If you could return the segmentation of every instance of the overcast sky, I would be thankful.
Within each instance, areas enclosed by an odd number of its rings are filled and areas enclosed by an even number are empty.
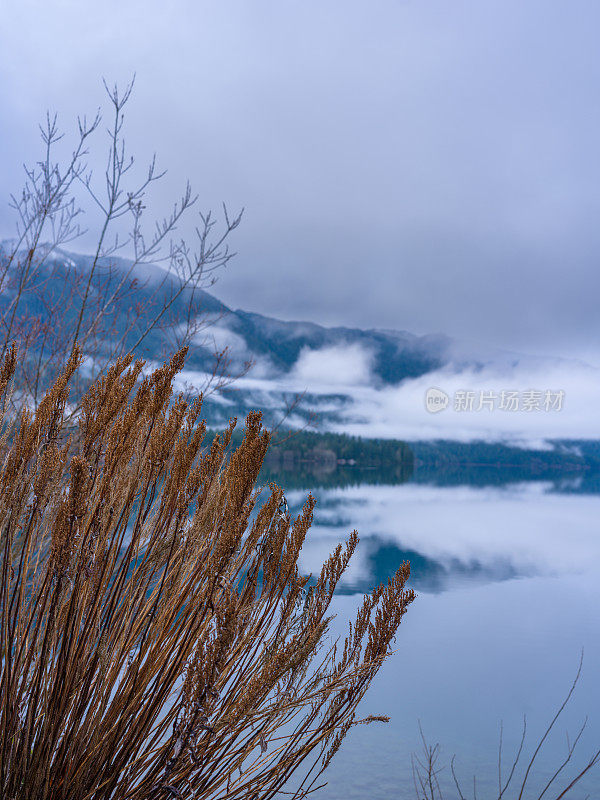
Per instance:
[[[42,154],[36,128],[47,108],[57,111],[64,130],[74,133],[76,115],[105,106],[101,78],[124,85],[135,70],[138,79],[125,118],[127,142],[142,164],[156,150],[159,164],[170,171],[148,200],[148,213],[163,214],[189,177],[204,209],[246,206],[245,218],[231,241],[238,254],[214,291],[230,305],[287,319],[309,319],[326,324],[407,329],[416,333],[437,332],[535,353],[573,354],[600,363],[598,300],[600,293],[600,57],[598,49],[600,6],[596,0],[374,0],[301,0],[140,1],[4,0],[0,25],[0,235],[13,234],[8,194],[21,188],[21,162],[33,163]],[[101,171],[104,160],[102,133],[94,141],[90,164]],[[193,222],[179,232],[192,238]],[[72,248],[85,251],[89,241]]]

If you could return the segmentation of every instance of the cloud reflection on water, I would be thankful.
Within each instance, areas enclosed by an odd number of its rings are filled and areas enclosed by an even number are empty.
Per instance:
[[[345,593],[368,591],[376,583],[386,579],[405,558],[413,563],[413,585],[423,592],[436,592],[467,582],[483,583],[525,576],[589,572],[600,565],[600,538],[597,534],[597,523],[600,513],[600,496],[555,493],[551,482],[531,482],[498,487],[442,487],[409,483],[395,486],[359,486],[315,491],[317,502],[314,522],[302,552],[301,567],[305,572],[315,572],[338,541],[343,541],[354,527],[362,541],[340,588]],[[305,496],[302,491],[287,495],[291,507],[295,512]]]

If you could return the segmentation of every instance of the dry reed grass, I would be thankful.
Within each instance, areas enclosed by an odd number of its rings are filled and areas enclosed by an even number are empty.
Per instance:
[[[202,447],[205,425],[200,420],[201,403],[172,398],[172,378],[183,365],[184,349],[150,376],[142,379],[142,361],[118,360],[84,397],[74,434],[67,437],[63,419],[71,380],[81,360],[77,346],[63,372],[33,412],[24,409],[16,419],[6,412],[17,351],[11,347],[0,369],[0,549],[0,743],[0,796],[6,800],[81,800],[161,798],[269,798],[282,791],[301,798],[310,792],[352,725],[384,718],[356,719],[357,706],[385,658],[413,593],[405,587],[410,565],[402,564],[392,579],[366,596],[342,646],[327,637],[331,596],[358,543],[356,532],[328,558],[313,585],[298,572],[298,556],[311,522],[314,500],[310,495],[299,518],[290,522],[281,488],[273,485],[259,508],[256,481],[270,439],[257,412],[248,416],[243,444],[226,460],[225,453],[235,422],[207,448]]]

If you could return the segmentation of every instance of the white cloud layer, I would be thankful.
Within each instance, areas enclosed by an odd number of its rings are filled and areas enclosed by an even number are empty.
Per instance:
[[[368,355],[356,348],[334,348],[302,355],[298,368],[288,376],[272,379],[249,377],[239,380],[235,387],[251,391],[258,408],[283,409],[291,393],[309,392],[315,399],[314,411],[323,415],[323,428],[366,437],[398,438],[408,440],[448,439],[467,442],[475,440],[502,441],[526,447],[545,447],[548,439],[573,438],[600,439],[600,372],[584,365],[561,363],[550,369],[518,368],[510,372],[491,368],[457,373],[441,370],[416,379],[409,379],[396,386],[375,387],[369,379]],[[453,407],[454,393],[460,391],[474,391],[476,410],[480,392],[491,392],[498,396],[503,390],[523,393],[530,390],[564,392],[561,410],[512,411],[491,410],[456,411]],[[425,404],[426,391],[433,386],[442,389],[451,399],[445,411],[434,414],[427,411]],[[185,380],[199,385],[204,376],[186,370]],[[341,413],[341,419],[335,423],[328,422],[330,412]],[[347,396],[346,404],[335,398]]]
[[[371,354],[359,345],[344,345],[346,346],[331,347],[314,350],[305,347],[301,351],[292,373],[291,379],[310,386],[322,386],[335,387],[352,385],[357,386],[368,385],[371,380]]]
[[[8,193],[21,194],[23,162],[33,164],[44,155],[36,127],[48,107],[68,134],[61,152],[70,157],[77,114],[92,114],[103,103],[106,125],[112,112],[103,95],[101,76],[124,85],[136,71],[136,87],[126,114],[126,143],[139,159],[132,174],[142,179],[154,151],[167,174],[144,198],[149,236],[155,219],[169,213],[188,177],[201,195],[197,209],[248,209],[230,244],[239,255],[220,283],[220,295],[226,304],[280,317],[351,326],[401,328],[420,333],[436,332],[532,351],[600,359],[600,330],[598,326],[600,177],[598,147],[600,67],[597,44],[600,8],[598,2],[552,3],[540,0],[398,2],[270,3],[233,0],[227,3],[144,0],[90,2],[60,1],[21,0],[3,3],[0,30],[0,117],[3,197],[0,206],[0,236],[14,235],[14,218],[8,207]],[[103,191],[107,141],[103,127],[91,142],[87,161]],[[99,226],[86,217],[81,226],[90,230],[77,249],[92,252]],[[179,223],[177,235],[195,243],[196,213]]]

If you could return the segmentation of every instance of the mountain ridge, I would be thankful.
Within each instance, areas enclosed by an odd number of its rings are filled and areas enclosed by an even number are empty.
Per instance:
[[[401,329],[328,326],[301,320],[284,320],[240,308],[232,309],[206,289],[197,289],[196,294],[208,324],[192,341],[186,360],[185,373],[192,383],[199,384],[203,375],[210,375],[214,365],[214,353],[228,348],[231,374],[241,371],[248,362],[254,363],[246,378],[204,401],[214,424],[220,424],[231,414],[241,415],[258,406],[264,409],[285,409],[296,386],[307,387],[304,406],[318,408],[327,422],[338,426],[344,422],[357,390],[393,387],[443,370],[445,375],[480,372],[491,367],[498,375],[511,376],[517,367],[533,368],[537,371],[566,364],[581,366],[581,362],[560,358],[527,355],[457,340],[441,333],[417,335]],[[127,296],[127,304],[109,309],[116,330],[129,321],[131,308],[148,304],[148,315],[162,303],[175,284],[176,277],[158,264],[141,264],[133,268],[132,274],[137,281]],[[59,297],[73,272],[87,274],[93,261],[92,256],[56,248],[43,264],[45,292],[48,297]],[[176,345],[176,326],[187,308],[190,296],[187,288],[173,304],[166,326],[151,331],[136,354],[153,362],[161,361]],[[132,268],[131,259],[114,256],[99,260],[99,275],[110,284],[117,284]],[[45,306],[34,295],[22,298],[21,307],[33,316],[45,314]],[[5,289],[0,297],[0,310],[10,302],[11,290]],[[0,264],[7,259],[8,241],[0,241]],[[305,409],[296,422],[301,424],[311,415]],[[138,331],[134,329],[129,335],[133,344],[137,340]],[[76,306],[64,311],[66,315],[78,313]],[[141,318],[137,327],[142,330],[145,320]]]

